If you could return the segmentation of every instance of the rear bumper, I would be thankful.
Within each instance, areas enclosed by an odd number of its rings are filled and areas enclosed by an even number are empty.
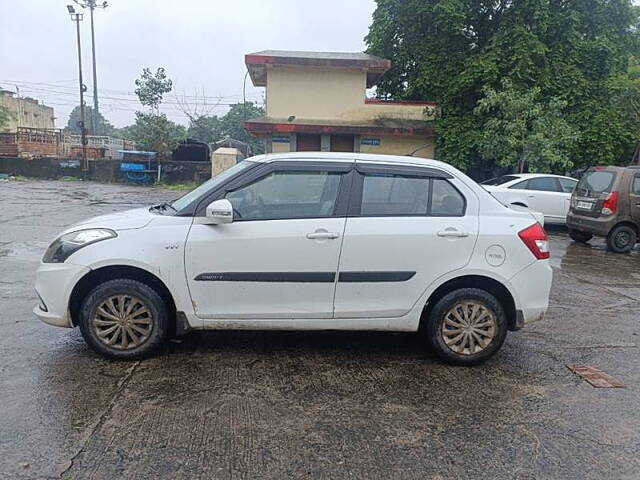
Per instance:
[[[516,321],[513,329],[519,329],[526,324],[541,320],[544,316],[547,310],[549,303],[549,297],[552,281],[552,269],[548,260],[538,260],[533,263],[522,270],[509,281],[516,295],[514,299],[516,303]]]
[[[567,226],[568,228],[585,232],[600,236],[607,236],[616,220],[606,217],[595,218],[574,214],[570,212],[567,216]]]

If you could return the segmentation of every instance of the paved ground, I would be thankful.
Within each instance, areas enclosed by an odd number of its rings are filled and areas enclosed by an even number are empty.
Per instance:
[[[46,326],[32,317],[34,271],[44,249],[58,231],[81,218],[175,197],[177,192],[95,183],[29,181],[0,184],[0,478],[364,478],[477,479],[640,478],[640,380],[639,337],[640,252],[624,256],[607,253],[601,240],[587,247],[570,243],[563,231],[552,232],[553,293],[550,312],[544,321],[509,336],[500,354],[480,368],[453,368],[435,362],[412,335],[340,333],[251,333],[217,332],[190,335],[183,343],[171,343],[160,357],[143,362],[121,363],[103,360],[86,348],[78,332]],[[567,363],[594,364],[625,382],[626,389],[595,389],[567,370]]]

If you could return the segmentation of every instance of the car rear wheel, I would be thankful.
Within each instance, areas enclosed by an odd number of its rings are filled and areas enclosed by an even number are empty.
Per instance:
[[[629,253],[634,246],[637,240],[637,235],[635,230],[631,227],[627,225],[619,225],[611,230],[607,238],[607,247],[612,251],[616,253]]]
[[[569,233],[570,238],[576,242],[581,243],[585,243],[592,239],[593,238],[593,234],[586,232],[581,231],[572,229],[569,229],[568,233]]]
[[[450,364],[471,366],[479,364],[485,361],[495,354],[505,340],[507,331],[507,322],[504,310],[497,298],[484,290],[473,288],[462,288],[451,292],[440,299],[433,308],[427,320],[426,336],[428,344],[439,358]]]
[[[132,360],[145,358],[153,354],[164,342],[168,336],[169,326],[167,310],[165,303],[156,291],[144,283],[129,279],[113,279],[97,286],[83,300],[80,311],[79,327],[86,342],[96,351],[109,358]]]

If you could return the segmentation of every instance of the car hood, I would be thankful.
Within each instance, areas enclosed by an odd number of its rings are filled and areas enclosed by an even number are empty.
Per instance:
[[[78,230],[82,230],[92,228],[108,228],[117,231],[142,228],[149,224],[155,215],[149,211],[149,207],[135,209],[98,216],[86,219],[72,225],[64,233]]]

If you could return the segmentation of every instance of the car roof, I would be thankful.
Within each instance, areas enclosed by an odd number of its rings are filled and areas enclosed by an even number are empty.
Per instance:
[[[329,161],[333,162],[338,161],[345,161],[349,162],[360,161],[390,164],[414,165],[441,168],[449,170],[454,168],[453,166],[444,162],[427,158],[407,156],[374,154],[351,152],[288,152],[284,153],[274,153],[255,156],[247,159],[254,162],[268,163],[279,160],[293,161],[302,160]]]
[[[578,181],[577,180],[577,179],[570,177],[560,175],[550,174],[527,173],[526,173],[521,173],[523,174],[508,174],[504,176],[516,176],[520,179],[534,178],[539,177],[545,177],[564,178],[574,180]]]

